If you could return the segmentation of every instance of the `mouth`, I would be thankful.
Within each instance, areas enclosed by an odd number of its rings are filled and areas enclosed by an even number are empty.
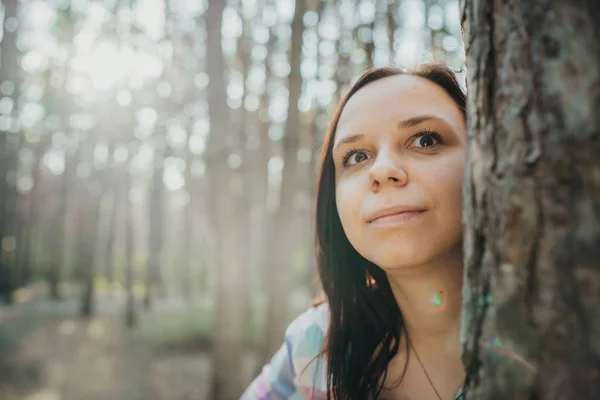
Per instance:
[[[378,225],[401,224],[405,223],[425,213],[427,211],[424,209],[412,208],[411,209],[403,208],[392,208],[390,209],[382,210],[372,215],[368,220],[368,224]]]

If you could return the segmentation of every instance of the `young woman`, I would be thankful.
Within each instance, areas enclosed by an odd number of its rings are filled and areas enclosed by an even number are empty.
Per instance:
[[[465,96],[454,74],[445,66],[425,65],[408,72],[391,68],[371,69],[360,78],[341,101],[324,141],[318,184],[316,226],[319,273],[327,300],[298,317],[287,329],[284,344],[242,396],[243,400],[288,399],[336,399],[453,400],[462,398],[465,371],[460,358],[459,329],[462,300],[462,188],[466,143]]]

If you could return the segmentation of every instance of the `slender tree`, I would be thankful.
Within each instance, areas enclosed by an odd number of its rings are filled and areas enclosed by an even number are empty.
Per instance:
[[[72,129],[69,123],[70,117],[76,111],[74,98],[67,90],[67,83],[71,77],[72,73],[70,61],[74,53],[72,41],[74,36],[77,18],[72,8],[71,3],[67,2],[66,7],[58,11],[58,18],[54,28],[61,47],[66,51],[67,61],[62,65],[52,62],[51,66],[44,72],[46,91],[44,99],[44,107],[49,113],[56,114],[60,119],[60,127],[73,138],[81,137],[81,132]],[[59,285],[63,276],[63,265],[66,260],[65,246],[66,240],[66,227],[68,220],[69,205],[73,205],[77,201],[69,198],[70,193],[76,193],[77,179],[75,175],[79,159],[80,148],[70,152],[68,148],[64,151],[65,167],[60,179],[57,201],[58,206],[55,214],[51,217],[49,243],[52,250],[45,273],[50,289],[50,295],[54,300],[59,298]],[[36,222],[39,204],[37,203],[39,194],[37,187],[34,194],[32,193],[30,218],[34,224]],[[79,248],[79,256],[88,251],[92,251],[94,243],[87,243]],[[45,146],[41,146],[40,151],[45,152],[51,148],[50,140],[54,132],[48,132],[48,142]],[[52,84],[52,79],[61,76],[61,84],[56,87]],[[86,302],[92,300],[91,295],[84,303],[83,308],[86,309],[92,305]],[[89,228],[82,220],[82,228],[87,233]],[[86,255],[87,259],[92,263],[93,255]],[[85,265],[82,271],[92,271]],[[91,275],[87,272],[83,272],[90,279]],[[77,138],[77,146],[82,145]]]
[[[148,239],[148,246],[149,250],[146,273],[146,288],[144,300],[144,306],[148,309],[151,304],[151,300],[156,293],[162,281],[161,268],[163,261],[165,223],[165,190],[163,180],[165,159],[167,154],[167,120],[171,115],[168,99],[158,99],[158,105],[159,117],[154,131],[153,138],[152,178],[150,188],[149,199],[150,203],[148,216],[150,223]],[[165,0],[164,8],[166,27],[164,39],[172,44],[172,27],[170,3]],[[160,79],[161,83],[171,85],[171,79],[173,68],[171,60],[163,59],[164,66],[163,73]]]
[[[99,267],[97,274],[104,277],[107,281],[112,283],[114,279],[113,247],[114,241],[113,235],[115,228],[118,204],[118,197],[116,193],[118,189],[115,183],[117,177],[114,163],[111,157],[114,150],[114,139],[110,139],[107,147],[109,158],[102,174],[102,178],[104,190],[102,204],[98,237],[99,243],[99,250],[96,255],[97,259],[96,263]]]
[[[28,192],[25,206],[26,210],[22,226],[21,227],[21,233],[18,245],[21,247],[20,252],[20,256],[18,261],[19,281],[22,285],[29,283],[32,279],[33,248],[32,241],[33,232],[38,223],[39,205],[41,178],[41,162],[47,146],[46,141],[33,146],[33,160],[30,168],[30,172],[32,179],[32,185],[30,191]],[[62,177],[66,177],[66,167]]]
[[[125,273],[125,290],[126,294],[125,317],[126,326],[132,328],[136,322],[135,302],[133,290],[133,286],[135,281],[134,268],[135,263],[134,250],[134,223],[133,208],[129,195],[129,191],[132,186],[132,182],[131,173],[128,169],[129,159],[127,163],[122,166],[123,170],[123,179],[121,191],[122,201],[124,205],[124,216],[123,221],[125,229],[125,252],[126,256]]]
[[[94,257],[97,240],[100,206],[100,193],[94,193],[93,187],[100,185],[98,181],[99,175],[97,171],[91,170],[88,177],[79,180],[78,184],[79,188],[78,193],[79,200],[77,220],[78,222],[78,247],[77,266],[83,286],[81,308],[81,315],[84,317],[91,317],[95,312],[95,278]],[[88,159],[92,158],[91,153],[97,141],[93,139],[88,142],[84,142],[80,144],[80,150],[83,158]]]
[[[296,0],[294,14],[292,22],[292,33],[290,53],[290,71],[288,83],[289,96],[287,117],[283,142],[283,157],[284,161],[279,205],[273,223],[274,232],[271,243],[271,248],[269,254],[267,275],[268,293],[268,305],[266,335],[266,344],[263,359],[275,353],[280,345],[288,318],[288,298],[291,287],[291,235],[293,216],[293,203],[296,186],[297,166],[297,154],[299,147],[300,121],[300,114],[298,106],[302,85],[302,79],[300,71],[302,39],[303,31],[303,18],[306,7],[305,0]]]
[[[226,68],[222,45],[222,19],[226,4],[226,0],[215,0],[210,2],[204,16],[207,52],[206,68],[209,78],[207,89],[210,132],[207,142],[205,157],[208,174],[212,223],[218,238],[216,242],[217,262],[217,285],[215,318],[214,322],[213,377],[211,398],[220,399],[231,399],[239,397],[241,390],[240,373],[245,305],[242,293],[245,285],[239,248],[239,223],[242,217],[238,204],[239,190],[234,190],[239,178],[227,162],[237,149],[237,138],[231,134],[232,126],[230,119],[231,113],[226,100]]]
[[[0,130],[0,299],[12,303],[16,276],[15,265],[17,238],[16,215],[18,194],[16,189],[17,161],[16,153],[19,147],[19,139],[17,122],[18,96],[19,98],[18,65],[19,61],[17,44],[18,10],[19,3],[15,0],[3,0],[4,11],[2,40],[0,44],[0,91],[12,102],[8,114],[3,116],[11,122]]]

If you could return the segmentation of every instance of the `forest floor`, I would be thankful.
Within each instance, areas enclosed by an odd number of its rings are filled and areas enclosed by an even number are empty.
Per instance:
[[[210,343],[205,343],[210,324],[202,305],[191,306],[177,300],[156,302],[150,311],[140,312],[135,329],[127,329],[124,324],[122,296],[107,294],[97,296],[95,317],[87,319],[79,318],[79,302],[77,296],[68,296],[58,301],[50,301],[43,293],[36,296],[35,287],[29,299],[8,307],[0,306],[0,400],[197,400],[207,399],[211,373]],[[250,349],[244,356],[241,380],[243,384],[249,382],[256,367],[256,357]]]

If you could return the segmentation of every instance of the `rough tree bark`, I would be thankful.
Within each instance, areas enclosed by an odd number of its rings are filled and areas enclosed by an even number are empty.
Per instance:
[[[490,0],[463,0],[461,6],[464,39],[466,43],[469,99],[468,105],[469,159],[465,184],[465,276],[463,334],[465,340],[463,357],[470,379],[467,395],[468,399],[599,399],[600,395],[600,187],[600,46],[599,40],[600,8],[593,1],[540,0],[521,2],[505,2]]]

